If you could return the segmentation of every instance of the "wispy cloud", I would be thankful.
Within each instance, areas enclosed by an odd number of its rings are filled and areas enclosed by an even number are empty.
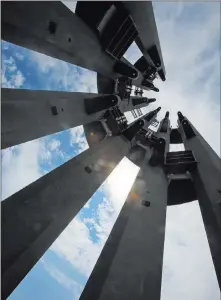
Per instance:
[[[97,86],[96,82],[97,80],[97,76],[95,72],[67,63],[51,57],[49,57],[43,54],[32,51],[29,51],[29,55],[32,63],[36,65],[39,76],[44,76],[48,78],[46,84],[45,89],[54,90],[76,91],[83,92],[97,92]]]
[[[3,54],[2,65],[2,87],[11,88],[17,88],[22,87],[23,84],[25,80],[25,78],[20,70],[17,69],[17,67],[15,59],[11,56],[7,59],[6,59]]]
[[[81,152],[89,148],[85,135],[84,131],[83,126],[78,126],[69,130],[70,134],[70,143],[71,145],[75,145],[79,150]]]
[[[193,300],[211,299],[218,300],[220,296],[218,285],[210,251],[198,203],[196,202],[170,207],[167,211],[166,236],[164,248],[164,260],[161,296],[162,300],[168,299],[173,300],[179,299],[182,300],[186,299]]]
[[[158,106],[163,106],[158,118],[163,117],[167,109],[171,112],[172,125],[176,127],[177,111],[181,110],[191,121],[216,151],[220,155],[220,44],[220,15],[218,3],[154,3],[154,8],[167,75],[167,82],[157,81],[156,86],[160,87],[160,93],[144,92],[149,97],[155,96],[158,100],[146,109],[153,109]],[[168,208],[162,294],[163,299],[206,299],[219,299],[217,284],[199,212],[198,206],[192,203],[180,207]],[[103,200],[97,203],[91,198],[85,207],[89,213],[84,212],[74,219],[54,243],[50,250],[69,262],[78,271],[88,277],[94,265],[123,204],[137,171],[131,163],[125,162],[118,166],[100,189]],[[2,63],[2,85],[6,87],[19,88],[28,82],[29,87],[43,89],[89,92],[96,92],[96,73],[69,64],[32,51],[3,43],[3,51],[14,49],[13,55],[3,56]],[[58,165],[64,160],[54,163],[54,159],[63,154],[72,156],[88,148],[84,135],[83,127],[79,126],[44,140],[34,141],[14,147],[2,151],[2,185],[4,198],[24,187]],[[74,281],[54,266],[45,267],[51,276],[68,289],[81,291]],[[140,57],[134,45],[125,54],[130,61],[136,60]],[[32,69],[21,68],[19,62],[25,62],[26,58]],[[29,82],[29,75],[34,73],[35,75]],[[71,9],[74,10],[75,4],[71,3]],[[66,135],[68,142],[64,142],[64,135]],[[41,86],[36,84],[41,78]],[[66,150],[67,145],[71,147]]]
[[[219,3],[183,3],[182,5],[178,3],[154,3],[154,9],[166,70],[166,82],[156,81],[155,85],[159,87],[160,93],[149,92],[145,92],[146,95],[155,96],[157,100],[154,104],[156,106],[160,105],[162,109],[158,115],[161,119],[169,109],[172,126],[176,127],[177,111],[181,110],[183,114],[187,116],[216,152],[220,155],[220,43],[220,16]],[[216,132],[216,139],[214,136],[211,132]],[[195,17],[197,11],[197,19]]]
[[[75,300],[79,299],[83,289],[83,286],[65,274],[60,270],[57,268],[52,264],[48,263],[45,259],[41,259],[40,262],[44,267],[47,272],[60,284],[65,288],[69,290],[70,290],[73,295],[74,299]]]
[[[106,241],[120,211],[123,205],[127,195],[139,169],[139,168],[132,164],[128,159],[124,158],[107,179],[100,189],[103,195],[103,201],[98,206],[94,206],[95,209],[90,218],[85,217],[79,214],[68,226],[53,244],[51,250],[70,262],[76,269],[87,277],[90,275],[102,249]],[[95,229],[97,238],[96,241],[91,238],[90,230],[87,225],[90,224]],[[92,198],[90,206],[93,206],[93,200]],[[130,166],[130,173],[128,173],[128,166]]]
[[[2,151],[2,200],[8,197],[42,176],[42,173],[39,165],[39,161],[40,157],[44,159],[48,158],[44,151],[42,142],[36,141],[29,142],[22,144],[19,146],[9,148]]]

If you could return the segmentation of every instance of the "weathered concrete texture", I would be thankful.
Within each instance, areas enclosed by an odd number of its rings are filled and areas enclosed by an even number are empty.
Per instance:
[[[132,110],[135,109],[146,107],[149,105],[148,100],[148,98],[143,97],[143,99],[140,98],[142,97],[135,96],[131,96],[129,100],[129,101],[125,99],[126,100],[121,101],[119,106],[121,111],[123,112],[127,112]],[[137,100],[137,101],[138,104],[135,104],[136,99]],[[140,103],[139,104],[138,102],[140,99]]]
[[[113,170],[120,161],[128,152],[130,148],[130,143],[123,138],[119,136],[103,140],[102,142],[87,150],[31,184],[2,202],[1,212],[2,210],[2,299],[6,299],[24,277],[31,269],[44,253],[80,210]]]
[[[80,125],[92,122],[101,118],[106,110],[106,108],[98,112],[88,115],[85,110],[85,103],[84,99],[90,99],[93,103],[95,108],[95,102],[100,99],[95,98],[104,95],[89,93],[70,92],[50,91],[34,90],[12,89],[3,88],[1,96],[2,101],[1,106],[2,113],[1,134],[2,140],[1,145],[2,149],[22,143],[47,135],[51,134]],[[113,97],[114,100],[118,103],[119,99],[114,94]],[[106,100],[102,98],[102,103]]]
[[[221,161],[218,155],[213,150],[201,135],[188,120],[189,123],[197,136],[187,139],[181,124],[179,127],[183,140],[184,145],[186,150],[192,150],[198,163],[197,170],[193,174],[193,180],[197,195],[208,240],[216,272],[219,285],[221,290]]]
[[[103,51],[96,35],[82,20],[65,6],[62,2],[49,1],[41,2],[36,1],[32,2],[6,2],[2,3],[2,39],[13,43],[47,55],[100,73],[109,77],[115,76],[112,70],[115,61]]]
[[[84,300],[88,299],[93,300],[135,300],[160,299],[164,241],[167,197],[167,181],[162,169],[159,167],[152,168],[147,163],[151,155],[150,150],[148,150],[143,161],[139,154],[136,158],[135,152],[130,154],[131,158],[141,165],[141,169],[128,197],[98,260],[85,288],[80,299]],[[151,202],[149,207],[142,204],[143,200]]]
[[[3,2],[1,6],[2,10],[2,39],[18,45],[44,54],[82,67],[99,73],[111,78],[116,78],[122,75],[116,73],[113,69],[116,61],[103,50],[100,43],[97,35],[75,14],[71,11],[61,2],[49,1],[19,2]],[[133,82],[138,82],[138,87],[142,79],[142,75]],[[120,60],[132,65],[123,58]]]

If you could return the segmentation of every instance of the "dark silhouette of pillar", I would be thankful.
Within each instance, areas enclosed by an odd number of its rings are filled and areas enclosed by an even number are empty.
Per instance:
[[[183,116],[181,112],[178,112],[179,125],[179,129],[181,133],[184,145],[186,150],[192,150],[196,160],[198,162],[196,171],[192,172],[193,181],[197,196],[209,244],[214,265],[220,289],[221,289],[221,162],[220,158],[186,117]]]
[[[35,90],[11,89],[3,88],[1,96],[2,96],[1,110],[2,110],[1,136],[2,138],[1,145],[2,149],[12,146],[51,134],[80,125],[86,124],[92,122],[101,118],[106,110],[120,103],[120,98],[115,95],[104,95],[89,93],[69,92],[51,91]]]

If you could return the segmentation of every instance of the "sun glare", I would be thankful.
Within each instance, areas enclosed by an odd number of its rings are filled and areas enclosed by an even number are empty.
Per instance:
[[[128,159],[125,156],[121,161],[108,178],[107,181],[108,188],[110,195],[110,196],[114,203],[117,207],[122,206],[133,184],[138,173],[140,168],[133,163]]]

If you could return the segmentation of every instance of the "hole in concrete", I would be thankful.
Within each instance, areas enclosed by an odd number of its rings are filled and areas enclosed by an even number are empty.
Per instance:
[[[144,200],[142,200],[142,204],[147,207],[151,206],[150,205],[150,201]]]
[[[54,21],[50,21],[49,24],[48,29],[51,34],[55,35],[57,27],[57,25]]]
[[[92,173],[92,169],[88,166],[86,166],[85,169],[86,172],[90,174]]]
[[[57,107],[56,106],[52,106],[51,109],[52,115],[58,115]]]
[[[71,42],[71,38],[69,36],[68,40],[69,44]]]

